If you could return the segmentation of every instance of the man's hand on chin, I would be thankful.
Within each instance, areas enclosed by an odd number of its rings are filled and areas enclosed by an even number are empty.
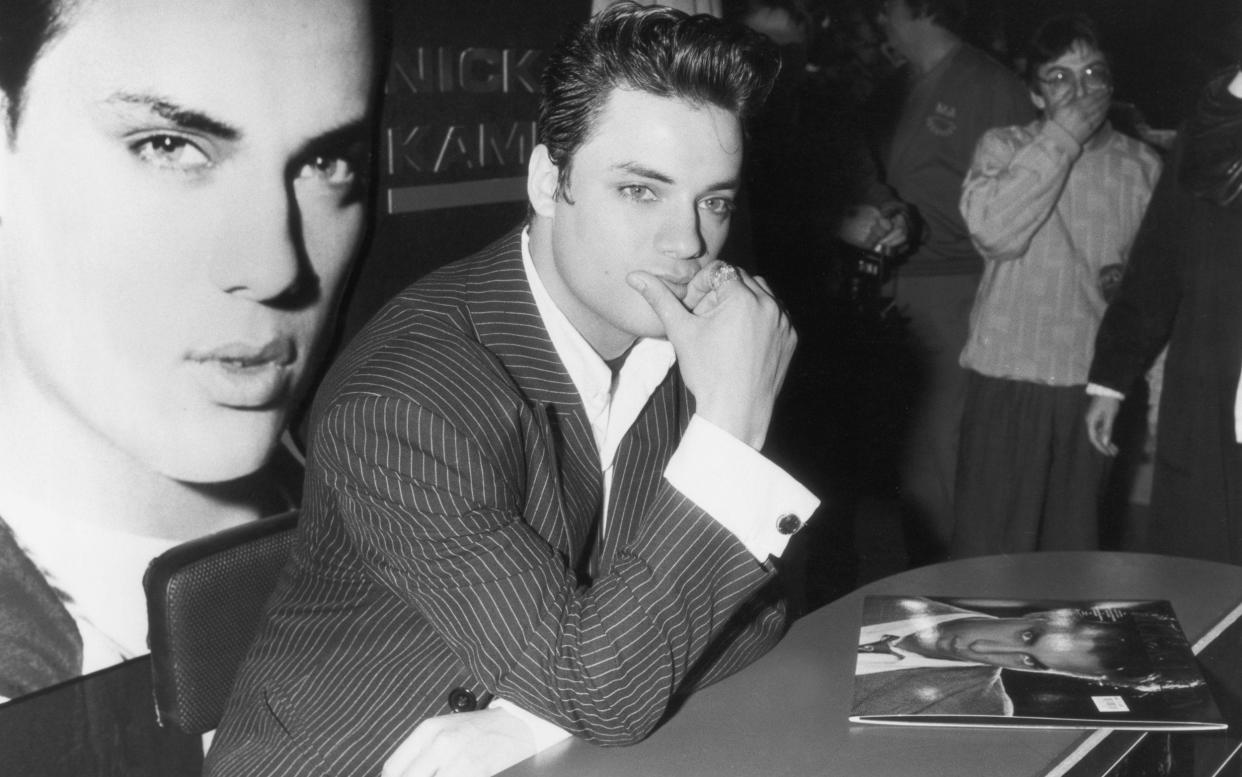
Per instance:
[[[502,709],[485,709],[469,712],[448,714],[423,720],[386,761],[382,773],[383,777],[485,777],[493,775],[534,754],[536,750],[530,728],[521,720]]]
[[[700,270],[691,282],[685,300],[680,300],[657,278],[639,270],[626,277],[631,287],[641,293],[663,324],[686,385],[696,399],[696,413],[757,451],[763,446],[774,405],[798,340],[789,319],[765,280],[715,260]]]

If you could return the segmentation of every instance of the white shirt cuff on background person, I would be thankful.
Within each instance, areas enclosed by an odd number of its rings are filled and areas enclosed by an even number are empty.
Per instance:
[[[1240,380],[1238,389],[1235,396],[1234,411],[1235,439],[1237,442],[1242,443],[1242,380]]]
[[[1091,396],[1099,396],[1117,399],[1124,399],[1124,394],[1115,390],[1098,384],[1088,383],[1086,389],[1086,393]]]
[[[760,562],[766,562],[769,556],[780,556],[792,535],[781,533],[778,528],[781,517],[792,514],[805,522],[819,505],[819,500],[786,472],[755,450],[697,414],[691,420],[681,442],[665,469],[665,478],[679,491],[735,535]]]

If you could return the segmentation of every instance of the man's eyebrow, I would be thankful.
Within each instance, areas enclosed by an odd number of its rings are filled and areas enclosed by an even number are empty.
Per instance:
[[[303,144],[302,155],[324,151],[329,151],[339,149],[344,146],[371,141],[371,132],[370,123],[366,117],[360,117],[353,120],[348,120],[338,126],[330,128],[312,138]]]
[[[736,177],[715,183],[707,187],[706,191],[731,190],[736,190],[740,184],[739,180]]]
[[[155,95],[118,92],[108,97],[104,102],[107,106],[149,111],[179,128],[206,133],[230,141],[238,139],[242,133],[236,128],[203,113],[180,106],[168,99]]]
[[[623,172],[658,181],[667,184],[674,184],[674,179],[667,175],[659,171],[636,162],[625,162],[614,165],[613,168]]]
[[[614,165],[613,169],[647,178],[667,184],[674,184],[675,180],[666,174],[636,162],[627,162]],[[705,187],[704,191],[713,191],[729,189],[736,189],[739,185],[739,180],[735,177],[723,181],[717,182]]]

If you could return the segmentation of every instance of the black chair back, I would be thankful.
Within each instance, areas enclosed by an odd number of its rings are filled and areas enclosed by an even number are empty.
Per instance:
[[[298,513],[291,512],[234,527],[175,546],[152,561],[144,577],[149,619],[148,635],[157,716],[162,726],[173,726],[189,734],[200,734],[218,727],[236,673],[256,633],[263,610],[290,552]]]

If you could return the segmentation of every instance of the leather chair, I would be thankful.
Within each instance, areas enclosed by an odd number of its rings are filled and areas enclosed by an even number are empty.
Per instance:
[[[174,547],[151,561],[143,581],[148,606],[149,642],[157,718],[162,726],[173,726],[188,734],[202,734],[218,726],[236,673],[257,630],[265,604],[290,553],[298,512],[291,512],[233,527]]]

